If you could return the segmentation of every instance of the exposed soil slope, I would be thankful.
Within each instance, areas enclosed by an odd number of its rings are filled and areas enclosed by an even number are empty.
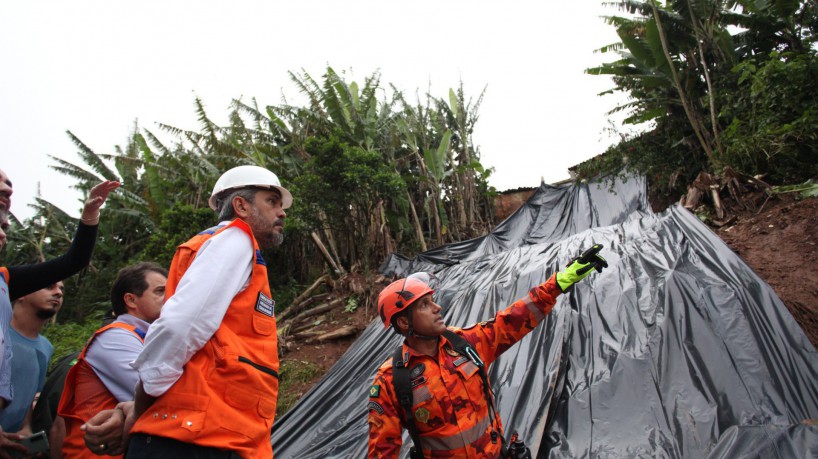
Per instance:
[[[772,287],[804,330],[814,346],[818,349],[818,235],[818,198],[797,201],[790,195],[768,199],[760,211],[748,210],[738,215],[737,222],[714,231],[738,254]]]

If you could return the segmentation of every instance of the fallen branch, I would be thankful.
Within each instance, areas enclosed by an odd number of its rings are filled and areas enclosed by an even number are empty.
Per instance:
[[[324,331],[312,330],[308,330],[303,331],[294,333],[288,338],[295,340],[303,340],[317,337],[325,333]],[[309,327],[313,327],[311,324]]]
[[[338,298],[331,301],[302,312],[288,320],[288,325],[294,325],[307,318],[310,317],[328,312],[338,307],[344,303],[345,298]]]
[[[302,310],[311,302],[315,300],[308,298],[321,284],[329,284],[330,280],[330,276],[327,274],[320,277],[309,287],[296,298],[293,301],[290,306],[281,313],[278,318],[279,322],[283,321],[289,316]]]
[[[335,261],[331,256],[317,233],[314,230],[310,235],[316,245],[319,249],[323,256],[326,262],[329,264],[336,274],[345,274],[345,270],[338,264]]]
[[[328,341],[338,339],[356,335],[358,331],[356,327],[352,325],[347,325],[338,329],[320,335],[316,337],[307,339],[306,343],[312,343]]]

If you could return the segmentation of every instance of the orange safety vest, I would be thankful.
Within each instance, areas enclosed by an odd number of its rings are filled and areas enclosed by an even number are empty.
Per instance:
[[[101,328],[94,333],[85,346],[78,357],[77,362],[68,372],[58,408],[58,414],[64,418],[66,430],[62,448],[63,458],[80,458],[93,459],[98,457],[87,448],[84,442],[84,434],[79,427],[102,410],[115,408],[118,402],[84,358],[90,346],[97,336],[112,328],[120,328],[130,331],[142,341],[143,337],[138,333],[133,325],[118,322],[114,322]],[[112,457],[122,458],[122,455]]]
[[[252,239],[254,252],[252,273],[248,286],[233,298],[218,329],[208,342],[185,364],[182,376],[141,415],[130,432],[164,437],[202,446],[232,451],[245,459],[272,458],[270,435],[276,409],[279,364],[276,325],[265,262],[250,228],[244,221],[236,219],[227,225],[214,227],[199,234],[178,248],[171,265],[166,286],[166,297],[171,298],[182,277],[194,259],[197,252],[208,239],[231,227],[241,229]]]
[[[422,445],[414,445],[421,448],[426,458],[444,457],[448,458],[493,459],[499,458],[503,429],[499,415],[491,416],[482,381],[478,368],[467,356],[461,355],[443,335],[439,340],[437,354],[430,356],[419,353],[404,343],[402,350],[403,358],[409,368],[413,402],[412,411]],[[552,309],[560,292],[553,274],[546,282],[531,289],[529,295],[496,314],[492,319],[464,329],[449,328],[464,338],[476,351],[487,367],[500,355],[534,329]],[[406,423],[393,383],[393,363],[390,357],[378,370],[369,392],[369,458],[397,458],[402,443],[401,432]]]

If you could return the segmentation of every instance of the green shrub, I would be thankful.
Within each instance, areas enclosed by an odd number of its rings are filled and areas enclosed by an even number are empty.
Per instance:
[[[62,323],[48,324],[44,329],[42,334],[51,342],[54,347],[54,351],[49,366],[49,371],[54,363],[65,356],[80,350],[84,347],[88,340],[94,332],[102,326],[103,311],[95,311],[87,317],[86,321],[79,323]]]
[[[772,52],[767,60],[757,57],[742,62],[734,67],[733,72],[738,75],[739,90],[725,92],[720,117],[727,126],[723,135],[725,150],[723,163],[747,174],[766,174],[771,183],[799,183],[818,174],[818,59],[814,53],[798,54]]]

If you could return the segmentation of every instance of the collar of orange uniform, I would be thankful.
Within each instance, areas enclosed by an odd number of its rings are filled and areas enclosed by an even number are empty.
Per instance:
[[[439,336],[437,345],[438,351],[435,356],[429,356],[418,351],[411,347],[404,341],[402,345],[403,347],[402,354],[404,358],[404,361],[408,363],[409,359],[413,357],[419,358],[422,357],[437,358],[444,353],[455,356],[459,354],[448,340],[443,335]]]

